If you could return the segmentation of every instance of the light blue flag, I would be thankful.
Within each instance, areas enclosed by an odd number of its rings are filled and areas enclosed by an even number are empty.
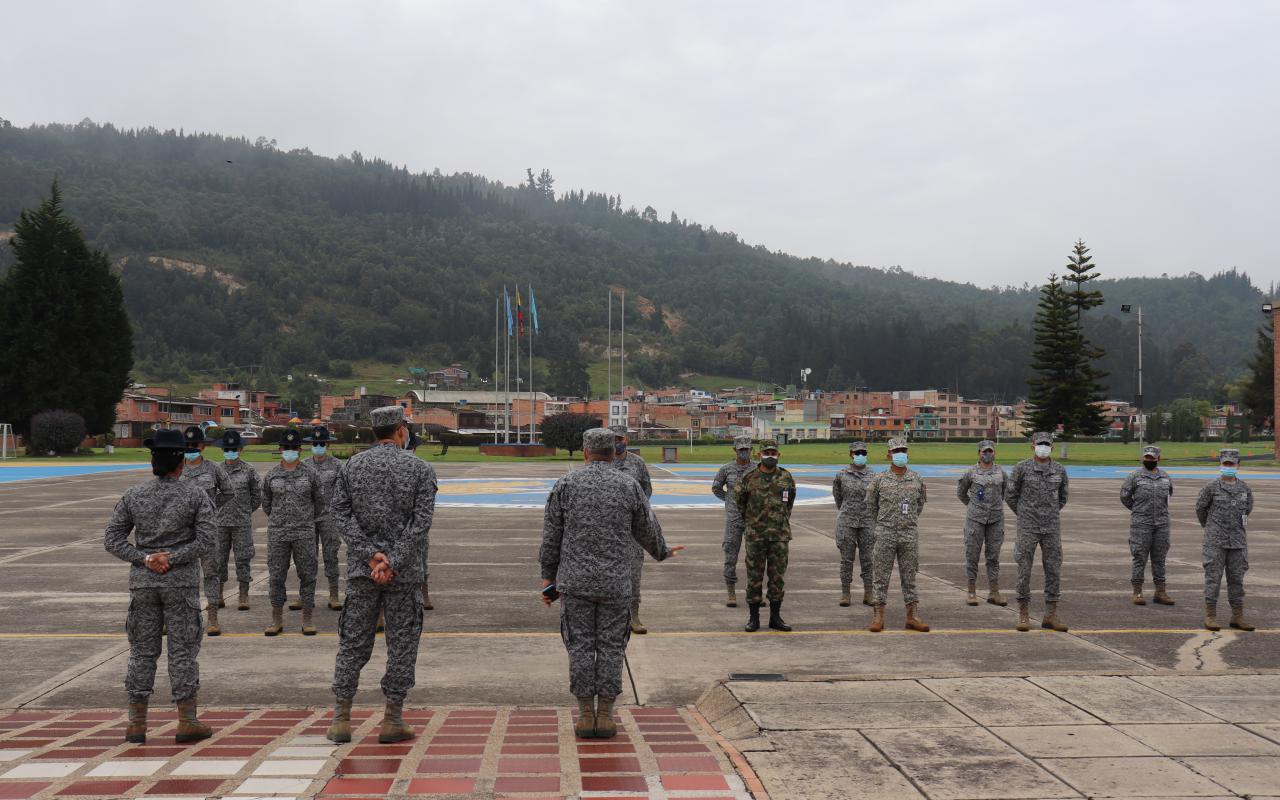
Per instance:
[[[504,297],[507,320],[508,336],[513,335],[513,319],[511,307],[510,296],[504,284]]]
[[[533,332],[536,334],[540,332],[539,330],[536,300],[531,284],[529,288],[530,302],[530,306]]]

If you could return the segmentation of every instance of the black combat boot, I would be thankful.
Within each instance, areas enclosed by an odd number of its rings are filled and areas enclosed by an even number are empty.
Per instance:
[[[749,620],[744,629],[747,632],[757,632],[760,626],[760,604],[757,603],[753,604],[749,604]]]
[[[770,601],[770,610],[769,627],[772,629],[785,632],[789,632],[793,629],[782,618],[780,612],[782,601]]]

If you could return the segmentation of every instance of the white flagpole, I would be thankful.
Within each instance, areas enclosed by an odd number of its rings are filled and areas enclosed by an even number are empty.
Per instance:
[[[606,399],[611,401],[612,395],[612,296],[613,292],[610,288],[607,299],[608,305],[608,326],[607,353],[607,388]]]
[[[519,401],[521,379],[520,370],[519,345],[519,324],[517,320],[517,326],[514,336],[516,373],[516,396],[515,403]],[[518,406],[514,406],[516,443],[521,444],[521,424],[519,418],[519,413]],[[517,310],[519,313],[520,308],[517,304]]]
[[[493,399],[497,400],[497,385],[496,381],[499,359],[499,336],[500,314],[500,298],[495,295],[495,354],[494,369],[490,386],[493,391]],[[499,442],[497,402],[490,405],[493,412],[494,424],[494,440],[495,444]]]
[[[536,413],[536,400],[534,392],[534,379],[533,346],[534,331],[531,317],[529,329],[529,356],[530,410],[529,443],[530,445],[534,444],[534,440]],[[533,307],[533,298],[532,289],[530,285],[530,289],[531,311]]]
[[[625,290],[622,292],[620,305],[621,309],[621,321],[620,325],[621,331],[620,375],[620,393],[625,402]]]
[[[504,443],[510,443],[510,418],[511,414],[510,393],[510,352],[509,311],[508,306],[508,332],[504,340],[505,359],[504,380],[505,387],[504,398]],[[509,302],[504,283],[504,301]]]

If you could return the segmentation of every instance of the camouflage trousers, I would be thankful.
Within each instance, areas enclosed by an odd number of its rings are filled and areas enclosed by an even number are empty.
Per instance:
[[[641,603],[641,595],[642,575],[646,554],[642,547],[635,546],[632,551],[631,578],[631,602],[630,606],[633,611],[637,611]]]
[[[979,559],[985,549],[985,558],[987,578],[990,585],[998,584],[1000,569],[1000,552],[1004,539],[1004,524],[1002,520],[987,524],[966,519],[964,526],[964,532],[967,580],[971,582],[977,582]]]
[[[872,559],[873,565],[873,604],[880,606],[886,605],[887,593],[895,560],[897,561],[904,603],[908,605],[918,602],[916,583],[919,562],[918,549],[918,533],[914,532],[908,535],[878,533],[875,540]]]
[[[874,529],[869,527],[855,527],[837,523],[835,540],[840,556],[839,574],[842,587],[849,587],[852,583],[854,559],[858,558],[861,580],[864,587],[873,585],[873,552],[875,540]]]
[[[576,697],[613,699],[622,692],[622,673],[626,649],[630,636],[628,600],[602,600],[566,594],[561,596],[561,636],[568,654],[570,691]]]
[[[213,553],[206,554],[203,565],[203,577],[205,596],[209,603],[216,605],[221,599],[221,587],[229,580],[228,567],[231,551],[235,552],[236,576],[238,582],[251,582],[251,562],[256,553],[253,537],[252,525],[218,527]]]
[[[348,581],[346,599],[338,620],[339,646],[335,664],[333,691],[337,699],[353,699],[357,691],[360,673],[371,657],[376,637],[376,627],[380,611],[384,615],[387,664],[381,687],[386,699],[401,704],[416,681],[416,662],[422,630],[423,613],[420,586],[397,584],[385,587],[377,585],[370,578],[355,578]]]
[[[723,577],[726,584],[737,584],[737,564],[741,550],[744,532],[744,523],[741,517],[730,514],[726,515],[724,536],[722,546],[724,557]]]
[[[339,577],[339,548],[342,542],[338,526],[332,518],[326,518],[316,523],[318,544],[323,558],[325,577],[331,581],[337,581]]]
[[[1026,531],[1019,528],[1015,545],[1015,559],[1017,566],[1016,600],[1020,603],[1029,603],[1031,599],[1031,575],[1034,564],[1036,547],[1040,547],[1045,579],[1044,599],[1046,603],[1057,603],[1060,598],[1060,585],[1063,555],[1060,530],[1039,534]]]
[[[317,552],[314,539],[286,539],[274,538],[269,535],[268,544],[269,602],[274,607],[284,606],[287,600],[286,589],[286,580],[291,559],[295,567],[299,580],[299,595],[304,608],[313,608],[317,576]]]
[[[1153,581],[1157,584],[1164,584],[1166,579],[1166,559],[1170,546],[1170,525],[1166,523],[1160,525],[1131,523],[1129,535],[1129,545],[1132,557],[1132,565],[1131,582],[1144,582],[1146,562],[1149,556]]]
[[[789,541],[762,536],[747,536],[745,540],[745,562],[747,578],[746,600],[749,605],[761,605],[764,597],[764,581],[767,573],[768,582],[767,595],[770,602],[782,602],[785,594],[785,574],[787,569],[789,556]]]
[[[1205,603],[1216,604],[1219,598],[1220,588],[1224,570],[1227,578],[1228,598],[1229,602],[1233,607],[1242,605],[1245,597],[1244,584],[1244,576],[1248,569],[1247,548],[1222,548],[1207,542],[1203,546],[1203,563],[1205,575]]]
[[[125,689],[131,701],[143,701],[152,694],[158,659],[161,653],[163,640],[167,638],[168,672],[174,702],[181,702],[197,697],[200,683],[198,657],[204,632],[200,607],[199,586],[134,588],[130,590],[130,602],[125,625],[130,651],[125,681]],[[162,633],[167,627],[167,637]]]

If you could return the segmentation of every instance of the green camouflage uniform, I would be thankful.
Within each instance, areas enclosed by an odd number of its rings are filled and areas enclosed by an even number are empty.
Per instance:
[[[766,572],[768,576],[768,597],[770,602],[782,602],[785,592],[785,579],[791,535],[789,520],[796,495],[796,483],[790,472],[780,466],[767,473],[757,466],[742,476],[734,488],[733,497],[744,521],[745,560],[747,575],[747,601],[749,605],[761,606],[763,599],[763,583]]]

